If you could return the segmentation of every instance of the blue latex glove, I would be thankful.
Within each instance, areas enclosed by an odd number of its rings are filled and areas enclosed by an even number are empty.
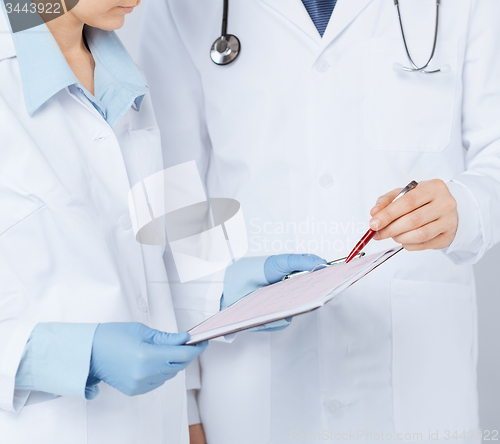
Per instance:
[[[285,276],[295,271],[310,271],[317,265],[326,264],[325,260],[315,255],[301,254],[284,254],[267,257],[256,257],[244,258],[227,268],[224,280],[224,293],[221,299],[221,309],[228,307],[244,297],[264,286],[278,282]],[[253,328],[247,331],[264,331],[269,332],[282,330],[290,325],[291,318],[279,321]]]
[[[264,265],[264,270],[265,276],[270,285],[282,280],[287,275],[296,271],[311,271],[315,266],[328,263],[325,260],[315,255],[305,254],[282,254],[268,257]]]
[[[184,345],[190,338],[189,333],[172,334],[155,330],[139,323],[105,323],[99,325],[96,330],[93,342],[91,364],[87,385],[92,386],[98,381],[102,381],[129,396],[144,394],[159,387],[185,368],[206,349],[208,342],[188,346]]]

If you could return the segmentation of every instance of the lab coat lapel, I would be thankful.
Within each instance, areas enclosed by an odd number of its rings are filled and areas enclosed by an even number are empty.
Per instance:
[[[318,43],[321,43],[321,38],[315,26],[301,0],[260,0],[274,10]]]
[[[338,0],[329,23],[322,40],[323,48],[325,48],[343,32],[356,18],[373,0]]]

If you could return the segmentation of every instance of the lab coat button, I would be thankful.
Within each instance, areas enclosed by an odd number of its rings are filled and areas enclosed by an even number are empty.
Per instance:
[[[106,132],[103,131],[99,131],[99,132],[95,134],[94,139],[95,142],[99,142],[111,136],[110,135],[110,134]]]
[[[333,185],[334,181],[332,176],[330,174],[326,174],[322,176],[319,181],[320,185],[324,188],[329,188]]]
[[[119,220],[119,224],[122,229],[124,230],[128,230],[130,229],[132,225],[130,217],[128,215],[124,214],[125,215],[120,216]]]
[[[322,60],[319,60],[315,66],[315,71],[319,73],[326,73],[329,69],[329,65],[326,61]]]
[[[157,394],[157,390],[155,390],[150,392],[146,395],[151,399],[153,399]]]
[[[146,301],[141,297],[138,298],[137,303],[139,310],[145,313],[148,311],[148,307]]]
[[[324,402],[324,406],[325,410],[328,414],[333,415],[337,414],[340,410],[341,406],[338,401],[334,400],[329,400]]]

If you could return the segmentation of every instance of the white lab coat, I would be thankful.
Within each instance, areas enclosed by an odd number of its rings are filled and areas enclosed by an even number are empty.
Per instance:
[[[339,0],[322,40],[300,0],[230,0],[228,32],[238,35],[242,48],[238,61],[222,68],[210,61],[209,47],[220,34],[222,0],[163,0],[149,3],[145,18],[141,54],[163,139],[164,158],[168,165],[195,159],[205,176],[210,196],[239,199],[246,218],[250,255],[309,252],[331,259],[345,256],[368,227],[369,212],[377,197],[412,180],[443,179],[457,200],[460,224],[454,243],[446,250],[399,254],[320,310],[294,319],[289,329],[276,333],[242,333],[231,343],[215,342],[201,358],[201,381],[190,383],[192,388],[199,388],[199,408],[209,444],[276,444],[332,437],[337,441],[365,440],[367,433],[382,433],[414,440],[446,438],[446,433],[479,428],[476,383],[477,333],[473,264],[499,239],[500,201],[500,59],[498,55],[500,4],[497,0],[442,0],[438,48],[431,68],[450,65],[450,73],[429,75],[395,72],[393,63],[408,64],[393,0]],[[400,0],[410,50],[418,63],[426,63],[432,47],[436,0]],[[185,329],[216,310],[221,287],[200,298],[200,284],[176,286],[173,298]],[[393,241],[369,243],[366,252],[381,250]]]
[[[143,396],[128,397],[102,383],[98,399],[91,401],[32,393],[26,400],[26,392],[14,391],[16,373],[24,347],[33,328],[39,322],[97,323],[113,321],[141,322],[154,328],[171,332],[177,331],[161,247],[141,246],[134,238],[128,208],[128,191],[142,176],[138,160],[147,175],[162,169],[159,135],[150,100],[146,97],[140,113],[132,108],[113,130],[86,99],[62,90],[49,100],[31,118],[26,111],[15,51],[4,17],[0,12],[0,237],[0,442],[7,444],[166,444],[188,443],[184,374],[180,374],[159,389]]]

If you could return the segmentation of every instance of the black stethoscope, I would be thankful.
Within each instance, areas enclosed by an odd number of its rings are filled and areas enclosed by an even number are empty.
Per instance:
[[[227,34],[228,6],[229,0],[224,0],[222,27],[221,36],[213,44],[210,51],[210,56],[213,62],[218,65],[226,65],[232,63],[239,56],[241,49],[241,45],[239,40],[235,35]]]
[[[226,65],[231,63],[239,56],[241,49],[241,45],[239,39],[235,36],[227,33],[228,9],[229,0],[224,0],[222,27],[221,36],[213,44],[211,48],[210,55],[213,62],[218,65]],[[441,0],[436,0],[436,16],[434,37],[432,51],[427,63],[420,67],[416,65],[411,56],[406,39],[402,21],[401,13],[399,5],[399,0],[393,0],[397,10],[402,38],[407,55],[412,67],[405,67],[397,62],[393,66],[394,71],[415,72],[419,72],[424,74],[445,73],[450,71],[449,65],[445,65],[441,69],[431,70],[425,70],[430,64],[434,57],[436,49],[438,37],[439,19],[439,8]]]

